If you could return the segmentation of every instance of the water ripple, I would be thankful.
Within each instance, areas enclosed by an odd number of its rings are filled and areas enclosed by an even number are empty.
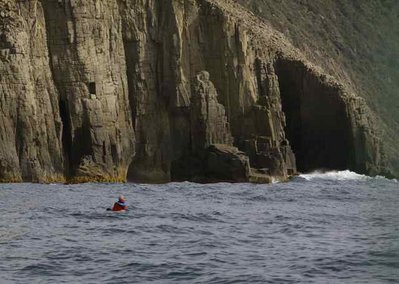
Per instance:
[[[171,183],[163,185],[123,184],[46,185],[26,184],[0,185],[0,204],[2,211],[0,222],[0,283],[220,283],[399,283],[399,194],[397,182],[379,177],[373,179],[346,171],[325,174],[317,173],[296,177],[293,182],[268,185],[236,184],[223,183],[208,185],[189,183]],[[130,204],[130,210],[122,215],[106,211],[122,192]]]

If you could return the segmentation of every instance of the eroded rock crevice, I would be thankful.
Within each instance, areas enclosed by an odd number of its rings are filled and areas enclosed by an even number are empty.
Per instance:
[[[63,148],[64,160],[65,176],[68,178],[72,176],[73,174],[73,168],[71,159],[72,155],[72,137],[70,121],[68,101],[60,99],[59,101],[60,119],[61,117],[62,126],[61,139]]]

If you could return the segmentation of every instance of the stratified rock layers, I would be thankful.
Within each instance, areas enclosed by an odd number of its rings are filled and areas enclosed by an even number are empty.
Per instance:
[[[326,169],[349,169],[372,174],[386,173],[384,155],[373,124],[373,119],[365,103],[348,93],[344,87],[309,63],[279,34],[230,1],[192,0],[177,1],[139,0],[104,0],[88,1],[54,0],[30,1],[0,0],[0,166],[0,181],[119,181],[166,182],[171,180],[226,181],[245,181],[268,182],[272,176],[284,180],[296,173],[296,158],[300,170]]]

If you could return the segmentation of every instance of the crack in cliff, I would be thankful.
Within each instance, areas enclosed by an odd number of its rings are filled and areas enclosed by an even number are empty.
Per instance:
[[[127,32],[126,27],[126,23],[122,25],[123,47],[126,65],[126,73],[128,89],[129,101],[132,117],[132,122],[134,131],[136,132],[137,108],[137,99],[133,91],[134,89],[134,78],[130,75],[134,73],[134,58],[132,54],[134,54],[132,51],[136,50],[135,44],[132,40],[128,40],[126,37]],[[125,1],[117,0],[116,2],[118,7],[119,13],[123,19],[122,15],[124,15],[123,10],[127,9]]]
[[[65,176],[70,179],[73,169],[71,161],[72,153],[72,137],[70,121],[68,101],[63,99],[59,99],[59,108],[62,125],[61,124],[62,129],[61,138],[62,142],[64,157]]]
[[[61,123],[57,132],[60,136],[59,138],[62,146],[63,170],[64,178],[68,179],[71,176],[72,168],[70,161],[72,148],[71,147],[72,143],[71,128],[70,122],[68,101],[64,98],[61,97],[60,87],[56,79],[56,75],[54,69],[54,65],[50,42],[51,36],[48,24],[49,20],[48,10],[46,8],[46,1],[40,1],[43,11],[46,39],[46,46],[48,57],[48,61],[50,74],[58,97],[58,110]]]

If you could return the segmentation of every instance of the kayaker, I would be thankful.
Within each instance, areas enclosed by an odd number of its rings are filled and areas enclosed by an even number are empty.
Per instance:
[[[128,209],[128,207],[125,197],[122,195],[120,195],[117,202],[115,202],[112,208],[112,211],[124,211]]]

